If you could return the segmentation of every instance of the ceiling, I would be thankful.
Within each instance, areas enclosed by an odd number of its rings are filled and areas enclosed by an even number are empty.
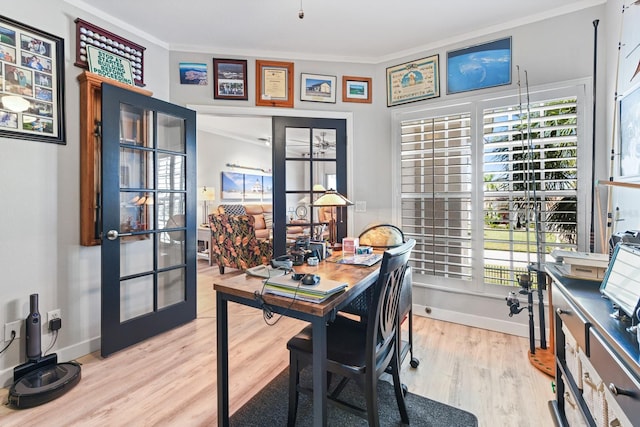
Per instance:
[[[65,0],[69,3],[93,13],[98,13],[112,23],[172,50],[214,53],[219,55],[252,56],[267,58],[308,59],[370,63],[378,63],[469,39],[493,32],[604,3],[606,0],[461,0],[452,1],[432,0],[248,0],[192,0],[182,3],[171,0]],[[304,12],[304,19],[298,19],[301,6]]]
[[[431,0],[219,0],[191,0],[184,4],[170,0],[64,0],[69,3],[170,50],[206,53],[223,57],[258,57],[267,59],[336,61],[376,64],[457,43],[499,31],[601,4],[607,0],[459,0],[453,1]],[[248,142],[264,143],[261,139],[271,136],[271,122],[269,118],[220,118],[199,116],[199,129]],[[300,9],[304,10],[304,19],[299,18]],[[145,40],[133,40],[143,45]]]

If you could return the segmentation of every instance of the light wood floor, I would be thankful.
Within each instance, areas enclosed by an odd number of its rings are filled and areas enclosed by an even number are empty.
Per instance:
[[[0,406],[0,426],[216,426],[215,298],[211,283],[218,270],[199,260],[198,287],[198,318],[193,322],[103,359],[97,354],[90,354],[77,360],[82,364],[82,379],[74,389],[58,399],[35,408],[17,411],[4,405]],[[530,365],[527,357],[528,339],[414,316],[414,346],[421,365],[416,369],[409,368],[408,359],[403,366],[402,377],[410,392],[470,411],[477,416],[481,427],[505,426],[534,427],[554,425],[546,403],[553,398],[551,379]],[[303,324],[299,321],[283,317],[275,326],[266,326],[258,310],[230,303],[230,409],[232,413],[288,365],[286,342]],[[0,389],[0,399],[6,403],[8,390]]]

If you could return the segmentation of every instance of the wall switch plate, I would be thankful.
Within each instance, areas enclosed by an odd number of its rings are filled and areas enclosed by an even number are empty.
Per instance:
[[[366,201],[356,201],[355,206],[355,212],[366,212]]]
[[[16,332],[15,339],[21,338],[20,337],[20,332],[23,321],[24,320],[20,320],[8,323],[5,324],[4,335],[4,341],[6,342],[11,340],[11,332],[14,331]]]

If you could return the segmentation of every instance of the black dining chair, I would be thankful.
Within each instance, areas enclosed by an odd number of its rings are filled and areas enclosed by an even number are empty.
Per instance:
[[[343,378],[332,391],[328,385],[328,402],[368,420],[369,426],[379,426],[377,383],[381,374],[390,367],[396,399],[402,422],[408,424],[409,420],[400,379],[400,344],[399,307],[400,293],[410,254],[416,242],[412,239],[400,246],[384,251],[379,277],[373,287],[373,303],[368,306],[367,323],[344,316],[338,316],[335,321],[327,325],[327,369],[331,379],[334,374]],[[288,426],[295,425],[299,393],[312,394],[312,389],[300,386],[300,371],[312,362],[313,339],[311,326],[307,326],[299,333],[288,341],[287,347],[290,353],[289,401]],[[361,408],[340,399],[340,395],[349,380],[354,380],[365,396],[366,408]]]

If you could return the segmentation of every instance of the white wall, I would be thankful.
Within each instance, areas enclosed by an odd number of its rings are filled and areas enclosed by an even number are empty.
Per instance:
[[[79,246],[79,92],[76,77],[83,71],[73,65],[75,52],[75,18],[79,17],[145,46],[145,82],[156,97],[180,104],[205,104],[247,108],[254,105],[254,58],[249,58],[249,102],[213,101],[212,86],[181,86],[178,82],[178,62],[183,61],[205,62],[210,65],[215,53],[168,52],[164,47],[145,40],[132,31],[119,30],[112,20],[103,20],[79,10],[60,0],[23,0],[18,7],[7,1],[0,3],[0,14],[65,38],[67,137],[67,146],[0,138],[0,261],[3,275],[0,281],[0,324],[24,318],[29,310],[29,293],[39,293],[41,314],[58,307],[62,310],[63,325],[55,350],[63,361],[97,350],[100,324],[100,249]],[[391,220],[392,216],[391,109],[386,107],[385,67],[438,52],[441,61],[440,72],[445,73],[444,59],[447,50],[509,35],[513,37],[514,63],[527,70],[531,85],[591,76],[593,55],[593,19],[600,18],[600,31],[607,44],[601,43],[600,58],[609,58],[618,38],[607,21],[618,7],[611,1],[606,6],[598,7],[484,37],[384,64],[373,65],[295,61],[295,109],[353,112],[352,168],[352,201],[367,201],[367,213],[355,214],[354,231],[359,232],[370,222]],[[373,77],[373,104],[341,103],[339,94],[336,105],[299,102],[299,72],[336,75],[340,82],[343,75]],[[470,312],[477,306],[482,308],[467,317],[472,321],[492,316],[497,327],[506,320],[504,300],[480,297],[431,295],[420,290],[414,294],[416,305],[441,304],[433,310],[447,314]],[[14,366],[24,361],[24,338],[0,356],[0,383],[8,382]],[[216,162],[216,149],[210,150],[198,141],[199,180],[209,180],[208,161]],[[442,86],[440,102],[458,102],[465,95],[447,96]],[[613,106],[599,95],[599,110],[601,115]],[[606,167],[606,150],[603,146],[598,167],[604,171]],[[599,72],[601,82],[612,80],[609,73]],[[48,344],[51,335],[43,334],[43,347]],[[605,140],[603,125],[598,137]],[[199,133],[198,138],[203,141],[207,138]]]
[[[0,262],[2,274],[0,281],[0,336],[4,331],[4,323],[26,318],[29,311],[29,294],[39,293],[39,311],[46,318],[46,311],[58,308],[62,311],[62,327],[54,350],[61,360],[69,360],[99,349],[100,319],[100,249],[95,247],[83,247],[79,245],[79,167],[79,89],[77,78],[83,70],[73,65],[75,58],[75,19],[79,17],[146,47],[145,58],[145,86],[158,97],[168,99],[169,90],[167,73],[154,71],[168,69],[168,51],[126,31],[121,31],[111,23],[81,11],[60,0],[24,0],[18,4],[4,1],[0,3],[0,14],[17,21],[63,38],[65,53],[66,146],[55,144],[7,138],[0,138]],[[13,367],[25,361],[24,326],[20,337],[0,358],[0,386],[11,378]],[[43,326],[42,342],[43,352],[49,345],[51,336]]]

